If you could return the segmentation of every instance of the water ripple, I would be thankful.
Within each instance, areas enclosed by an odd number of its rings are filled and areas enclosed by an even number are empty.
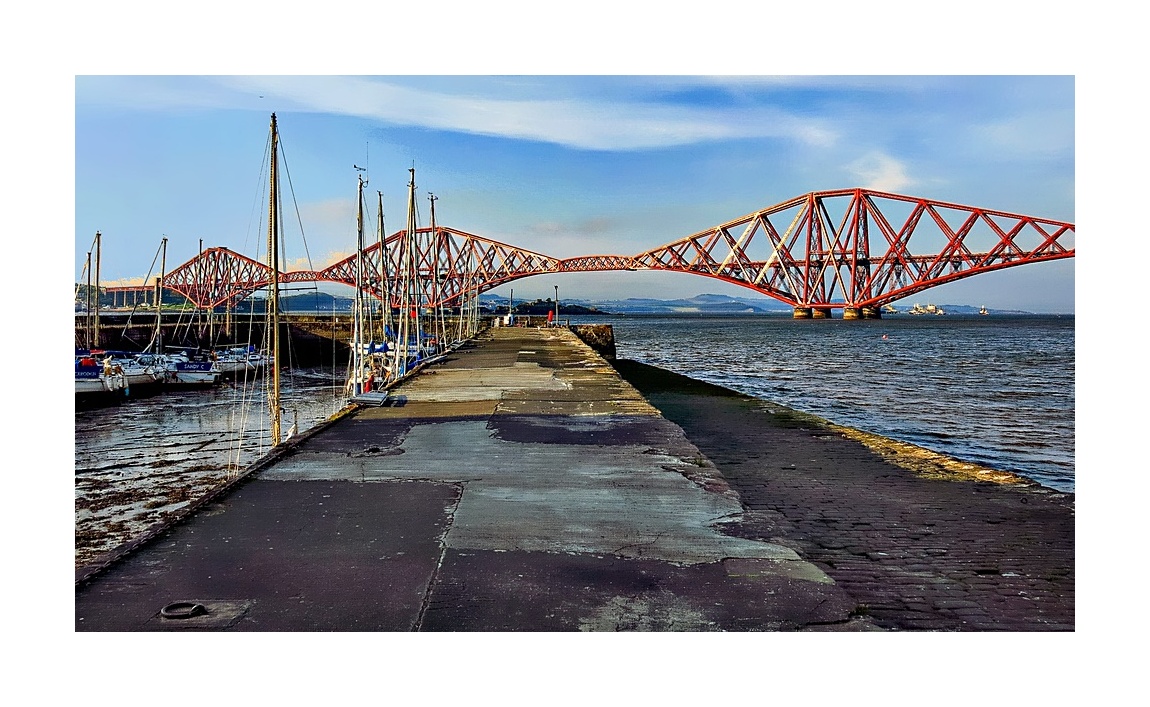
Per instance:
[[[1074,319],[1070,317],[946,317],[944,322],[911,317],[858,322],[793,320],[785,317],[629,317],[595,318],[612,324],[619,356],[657,365],[706,381],[827,418],[831,421],[907,441],[963,460],[1018,473],[1058,490],[1074,491]]]

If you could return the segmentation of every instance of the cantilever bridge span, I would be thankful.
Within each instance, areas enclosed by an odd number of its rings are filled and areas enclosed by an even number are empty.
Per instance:
[[[740,285],[794,306],[796,316],[828,316],[831,309],[843,308],[845,317],[878,316],[881,306],[944,283],[1006,268],[1074,257],[1075,224],[916,197],[857,188],[812,192],[635,255],[591,255],[560,259],[447,227],[418,229],[415,261],[421,276],[429,284],[429,301],[452,305],[466,292],[482,292],[520,278],[549,273],[646,270],[693,273]],[[162,285],[185,296],[199,308],[234,303],[270,283],[269,266],[224,248],[211,248],[166,275]],[[355,286],[357,256],[363,256],[364,289],[381,300],[382,262],[387,262],[386,275],[393,283],[403,261],[404,232],[398,232],[323,270],[281,272],[280,283],[326,281]]]

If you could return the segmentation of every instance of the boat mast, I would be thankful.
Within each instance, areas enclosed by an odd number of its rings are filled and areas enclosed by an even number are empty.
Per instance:
[[[442,289],[440,279],[440,266],[439,262],[440,246],[440,236],[436,225],[435,212],[435,203],[439,198],[429,192],[430,210],[430,220],[431,232],[428,242],[432,255],[431,262],[433,270],[432,278],[429,283],[432,289],[429,299],[434,301],[435,333],[437,346],[442,347],[446,342],[446,327],[444,319],[444,312],[442,302]]]
[[[92,309],[93,305],[92,296],[92,273],[91,269],[92,261],[92,253],[90,250],[86,255],[85,273],[86,279],[84,320],[85,324],[84,331],[84,347],[89,350],[92,348]]]
[[[379,278],[382,309],[382,340],[386,342],[388,329],[391,328],[391,290],[388,272],[389,261],[387,253],[384,222],[382,192],[377,190],[378,200],[378,212],[377,210],[380,266]]]
[[[363,188],[365,183],[361,175],[358,178],[357,201],[357,246],[355,276],[355,295],[353,316],[352,367],[352,373],[353,391],[355,395],[363,394],[363,289],[363,260],[364,238],[363,205]]]
[[[213,316],[215,309],[213,305],[210,309],[205,307],[205,313],[207,321],[207,326],[208,336],[207,341],[209,347],[214,347],[215,343],[214,326]],[[204,281],[203,272],[204,267],[203,256],[203,238],[199,239],[199,248],[197,262],[197,282],[202,285]]]
[[[269,266],[271,270],[267,312],[269,329],[272,372],[272,382],[269,400],[271,422],[272,446],[278,446],[281,441],[280,377],[279,372],[280,366],[278,300],[279,275],[278,260],[278,165],[277,161],[278,145],[278,134],[276,116],[273,112],[271,116],[270,133],[271,148],[270,152],[268,252]]]
[[[162,310],[163,284],[166,273],[166,249],[167,239],[166,236],[162,238],[161,247],[161,265],[160,274],[157,280],[155,296],[156,312],[156,321],[155,338],[156,344],[154,352],[160,355],[163,351]]]
[[[94,325],[94,340],[92,348],[100,348],[100,259],[101,233],[97,230],[95,240],[95,251],[96,255],[95,268],[95,276]]]
[[[408,373],[408,364],[411,351],[411,340],[414,331],[416,352],[419,345],[418,307],[419,307],[417,258],[416,209],[414,168],[410,168],[407,222],[401,255],[400,290],[400,308],[398,324],[395,373],[397,378],[401,378]]]

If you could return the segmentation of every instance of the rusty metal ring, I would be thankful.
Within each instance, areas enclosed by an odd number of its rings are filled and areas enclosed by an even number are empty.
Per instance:
[[[161,617],[168,619],[185,619],[207,614],[207,608],[201,604],[192,602],[174,602],[163,607],[161,611]]]

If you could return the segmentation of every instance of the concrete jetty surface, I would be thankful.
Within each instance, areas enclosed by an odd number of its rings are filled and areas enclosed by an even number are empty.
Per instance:
[[[859,600],[880,583],[890,591],[904,590],[930,569],[921,565],[889,576],[872,573],[853,584],[833,578],[839,567],[813,552],[809,533],[791,533],[762,507],[761,481],[739,474],[740,491],[683,432],[694,425],[690,411],[677,410],[684,427],[670,421],[647,401],[661,395],[670,404],[683,401],[653,385],[646,398],[568,329],[495,328],[394,390],[387,406],[367,407],[294,441],[269,465],[144,546],[77,584],[75,626],[77,631],[762,631],[855,631],[914,628],[875,620],[875,608]],[[1058,505],[1070,519],[1070,596],[1053,603],[1057,616],[1024,617],[1018,628],[1073,629],[1073,513]],[[719,396],[703,411],[732,426],[734,450],[749,437]],[[948,605],[956,595],[943,589],[941,604],[926,608],[926,617],[960,616],[970,602]],[[905,552],[892,563],[877,551],[882,568],[918,560]],[[881,466],[886,463],[857,443],[840,440]],[[964,628],[935,620],[916,628]],[[825,497],[812,497],[812,509],[825,514]],[[702,430],[701,438],[713,444],[723,432]],[[804,493],[823,484],[807,479]],[[1001,628],[991,619],[976,628]]]

